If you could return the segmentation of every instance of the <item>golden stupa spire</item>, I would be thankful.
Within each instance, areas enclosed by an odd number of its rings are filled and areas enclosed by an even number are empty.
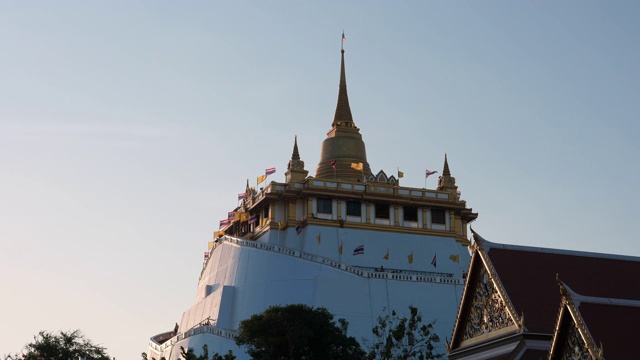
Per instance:
[[[344,55],[345,51],[343,47],[341,50],[341,69],[339,86],[339,90],[336,109],[332,126],[336,126],[336,124],[342,124],[346,125],[347,122],[353,123],[353,119],[349,103],[347,91],[346,77],[345,72],[345,64]],[[342,44],[346,40],[345,36],[343,31],[342,38]]]
[[[367,160],[365,146],[358,128],[354,124],[348,98],[345,71],[344,48],[341,48],[341,66],[338,98],[332,128],[327,134],[327,138],[323,141],[320,159],[315,174],[316,178],[325,179],[355,181],[365,181],[371,174],[370,166]],[[345,37],[343,32],[342,39],[344,44]]]

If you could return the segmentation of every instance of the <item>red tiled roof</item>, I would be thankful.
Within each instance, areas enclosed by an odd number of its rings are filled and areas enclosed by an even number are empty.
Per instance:
[[[640,359],[640,348],[636,347],[636,343],[638,331],[638,323],[640,323],[640,307],[588,303],[582,302],[579,306],[579,310],[589,331],[598,347],[602,344],[604,355],[607,360],[625,359]]]
[[[505,289],[517,312],[524,315],[524,324],[528,332],[553,334],[561,299],[556,274],[577,293],[596,297],[640,300],[640,286],[636,286],[636,279],[640,279],[640,258],[581,252],[534,248],[519,246],[495,244],[483,241],[483,245]]]
[[[527,349],[522,355],[519,359],[520,360],[547,360],[548,358],[548,352],[549,351],[545,350]]]

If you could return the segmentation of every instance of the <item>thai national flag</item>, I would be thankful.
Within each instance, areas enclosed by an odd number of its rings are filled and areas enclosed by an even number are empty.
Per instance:
[[[434,254],[434,256],[431,262],[431,263],[434,267],[435,269],[437,266],[437,254]]]
[[[272,174],[276,172],[276,168],[274,167],[270,167],[272,168],[267,168],[265,171],[265,175],[267,175],[267,176]]]
[[[360,255],[364,254],[364,245],[360,245],[356,247],[353,252],[353,255]]]
[[[426,169],[426,178],[430,177],[429,176],[437,173],[437,171],[433,171]]]
[[[299,235],[300,235],[302,231],[302,227],[299,225],[297,225],[295,229],[298,236]]]
[[[333,166],[334,172],[336,169],[336,161],[337,160],[333,159],[331,161],[332,168]]]
[[[245,198],[246,197],[246,193],[239,193],[238,196],[238,200],[241,200]]]
[[[228,219],[232,219],[234,218],[236,213],[235,211],[230,211],[232,212],[228,212]]]
[[[257,215],[251,215],[248,220],[249,224],[253,224],[257,222]]]

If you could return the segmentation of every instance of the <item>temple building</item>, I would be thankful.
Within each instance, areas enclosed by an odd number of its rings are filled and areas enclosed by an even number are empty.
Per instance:
[[[461,198],[446,155],[436,189],[405,187],[400,184],[403,173],[389,174],[383,170],[373,171],[366,154],[365,143],[353,117],[348,98],[345,70],[345,53],[342,49],[336,110],[327,135],[320,148],[320,159],[312,177],[305,164],[300,139],[292,138],[292,152],[283,180],[269,181],[276,169],[268,169],[258,180],[262,187],[255,189],[246,182],[244,194],[239,194],[240,205],[230,205],[228,218],[222,220],[206,253],[194,302],[182,315],[176,314],[177,329],[169,329],[150,338],[148,358],[174,360],[180,357],[180,347],[192,348],[198,353],[206,343],[210,352],[226,353],[230,349],[241,360],[249,356],[236,346],[233,338],[241,322],[273,305],[304,304],[315,307],[326,307],[337,319],[344,318],[349,322],[349,334],[357,339],[370,338],[378,317],[395,310],[402,316],[407,314],[409,305],[415,306],[423,313],[425,322],[435,321],[434,330],[443,340],[437,344],[439,353],[446,353],[445,338],[450,337],[463,291],[470,258],[467,228],[478,216]],[[428,170],[425,176],[436,173]]]
[[[640,277],[640,258],[636,257],[490,243],[474,232],[469,272],[452,336],[448,344],[448,359],[585,359],[640,359],[640,350],[634,346],[634,337],[638,334],[636,325],[640,320],[640,287],[637,282]]]

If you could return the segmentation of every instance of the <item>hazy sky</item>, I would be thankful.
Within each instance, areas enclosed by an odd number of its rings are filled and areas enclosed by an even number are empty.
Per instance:
[[[346,69],[351,110],[365,142],[372,170],[394,175],[398,166],[405,174],[402,185],[423,188],[425,168],[441,171],[445,151],[463,198],[480,215],[472,227],[490,241],[640,256],[640,242],[634,225],[639,217],[640,106],[640,4],[636,1],[502,1],[321,2],[298,1],[252,2],[156,1],[0,1],[0,282],[3,298],[0,314],[0,355],[18,350],[40,330],[81,329],[120,360],[139,358],[151,335],[170,330],[194,300],[204,251],[219,222],[236,204],[238,194],[269,166],[278,168],[270,180],[283,182],[295,134],[306,169],[315,172],[322,142],[331,126],[338,90],[341,32],[346,31]],[[426,186],[433,189],[438,178],[432,177]]]

